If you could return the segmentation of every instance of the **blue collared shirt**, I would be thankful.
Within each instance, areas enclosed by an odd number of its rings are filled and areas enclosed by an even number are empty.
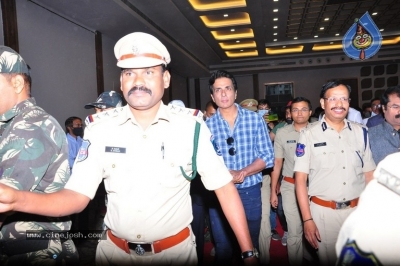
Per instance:
[[[267,168],[273,167],[274,161],[274,153],[272,144],[268,133],[267,126],[263,118],[256,113],[245,109],[235,103],[238,109],[238,114],[234,124],[233,130],[232,132],[227,121],[223,119],[219,109],[218,108],[216,114],[207,120],[206,123],[214,137],[213,143],[218,155],[222,155],[226,166],[231,170],[239,170],[244,168],[251,164],[258,158],[262,159],[265,163]],[[259,173],[246,177],[243,183],[235,185],[238,188],[246,188],[257,184],[262,181],[262,174],[260,171]],[[233,147],[234,147],[237,153],[233,156],[229,154],[229,149]],[[227,140],[229,137],[233,137],[234,141],[232,145],[228,145]]]
[[[68,160],[70,168],[71,174],[72,172],[72,170],[75,159],[76,158],[80,147],[81,147],[82,143],[82,138],[78,136],[76,139],[73,137],[68,133],[67,134],[68,149],[69,151]]]

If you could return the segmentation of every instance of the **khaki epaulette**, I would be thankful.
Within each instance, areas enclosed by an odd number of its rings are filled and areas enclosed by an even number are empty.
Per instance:
[[[193,109],[170,104],[169,103],[168,108],[172,113],[184,115],[191,116],[196,120],[200,122],[204,122],[203,118],[203,114],[200,110],[196,109]]]
[[[85,125],[88,126],[92,126],[101,122],[109,120],[109,119],[117,116],[122,112],[123,108],[124,107],[118,107],[113,109],[98,113],[87,116],[85,120]]]

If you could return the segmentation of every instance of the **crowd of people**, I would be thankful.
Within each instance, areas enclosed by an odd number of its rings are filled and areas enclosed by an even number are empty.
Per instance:
[[[37,105],[31,94],[30,68],[18,53],[6,46],[0,47],[0,265],[77,265],[79,256],[73,241],[58,234],[45,238],[29,238],[42,232],[63,232],[71,229],[70,215],[83,211],[103,184],[107,209],[102,227],[104,232],[96,248],[96,265],[203,265],[204,227],[209,224],[213,240],[215,265],[270,265],[270,239],[276,240],[275,209],[285,231],[280,241],[287,247],[289,265],[394,265],[400,261],[397,249],[385,249],[374,234],[380,233],[375,223],[384,223],[377,218],[370,226],[364,217],[379,216],[376,202],[386,205],[391,203],[373,200],[382,197],[398,202],[400,173],[392,167],[399,160],[400,136],[400,86],[387,88],[382,95],[358,111],[363,120],[354,121],[350,112],[350,86],[336,80],[329,81],[320,89],[320,108],[313,114],[311,102],[302,96],[293,98],[284,108],[282,118],[273,113],[271,103],[266,99],[236,102],[238,87],[235,77],[224,69],[211,72],[208,87],[210,98],[204,112],[162,102],[165,89],[169,87],[171,76],[167,67],[171,60],[168,50],[156,37],[136,31],[125,36],[116,43],[114,51],[121,74],[120,78],[122,95],[127,104],[123,106],[122,96],[114,91],[103,92],[95,102],[87,104],[85,108],[93,108],[94,114],[84,119],[72,115],[65,122],[65,133],[54,118]],[[398,232],[398,224],[390,223],[394,232]]]

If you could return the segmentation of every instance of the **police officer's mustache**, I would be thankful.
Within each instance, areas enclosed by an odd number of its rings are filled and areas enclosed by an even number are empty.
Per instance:
[[[333,110],[341,110],[345,111],[347,110],[343,107],[334,107],[330,109]]]
[[[152,95],[152,91],[147,88],[143,86],[137,86],[133,87],[133,88],[129,90],[128,95],[129,96],[137,90],[146,92],[147,93],[151,96]]]

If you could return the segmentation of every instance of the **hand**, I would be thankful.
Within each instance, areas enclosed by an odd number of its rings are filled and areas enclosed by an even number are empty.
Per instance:
[[[257,258],[253,256],[254,257],[250,257],[243,260],[245,266],[246,265],[259,265],[259,262]]]
[[[271,192],[270,202],[272,207],[275,208],[277,208],[278,204],[278,199],[277,195],[273,192]]]
[[[310,220],[304,223],[304,233],[305,237],[309,243],[310,243],[313,248],[318,249],[318,242],[322,241],[321,240],[319,232],[317,227],[313,220]]]
[[[280,188],[281,184],[279,181],[276,186],[276,194],[277,196],[280,192]]]
[[[0,213],[6,213],[4,212],[12,211],[17,200],[17,193],[18,191],[6,185],[0,183]]]
[[[268,124],[269,122],[269,114],[264,114],[263,117],[266,123]]]
[[[245,172],[240,170],[229,170],[229,171],[233,178],[233,182],[236,183],[243,183],[245,176]]]

